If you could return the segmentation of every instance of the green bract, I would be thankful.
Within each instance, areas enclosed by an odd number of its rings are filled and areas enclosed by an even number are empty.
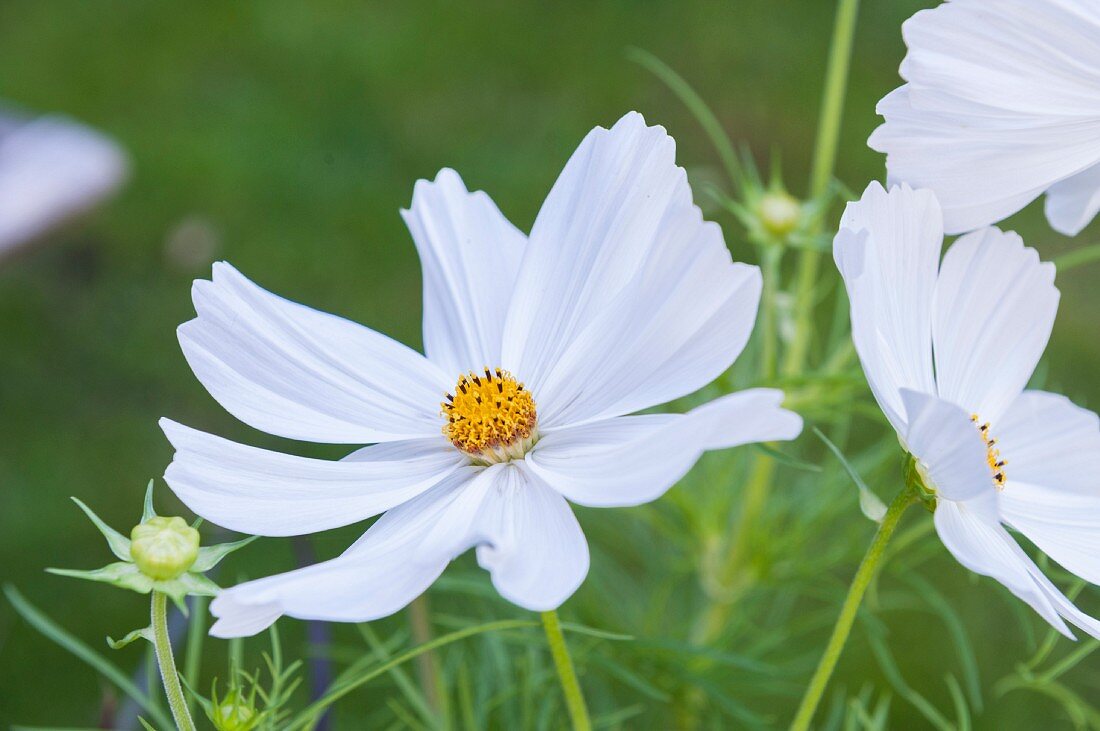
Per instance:
[[[212,568],[227,555],[252,541],[254,537],[234,542],[205,547],[199,546],[200,536],[195,527],[188,526],[182,518],[157,516],[152,505],[153,482],[149,481],[141,524],[134,527],[129,538],[107,525],[90,508],[77,498],[72,498],[105,537],[112,553],[121,560],[93,570],[47,569],[51,573],[105,583],[140,593],[161,592],[170,597],[180,608],[186,610],[183,601],[187,595],[214,596],[220,589],[216,584],[201,574]],[[136,631],[112,646],[121,647],[142,634]]]
[[[216,693],[216,688],[212,693],[212,701],[206,709],[209,718],[217,731],[250,731],[258,726],[264,716],[255,709],[255,690],[247,699],[239,688],[234,687],[226,694],[225,698],[219,700]]]

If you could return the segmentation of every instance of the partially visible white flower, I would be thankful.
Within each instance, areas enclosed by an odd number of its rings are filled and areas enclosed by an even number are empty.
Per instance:
[[[762,388],[724,396],[685,414],[627,415],[696,391],[727,369],[747,343],[762,287],[758,268],[732,262],[718,227],[701,219],[669,135],[632,112],[610,129],[595,128],[574,152],[543,206],[528,238],[508,222],[483,192],[469,193],[455,172],[443,169],[434,182],[418,182],[406,218],[424,268],[424,356],[360,325],[282,299],[259,288],[227,264],[215,264],[213,281],[196,281],[193,294],[198,317],[179,328],[180,343],[193,370],[214,397],[235,416],[262,431],[294,439],[346,444],[378,442],[335,462],[297,457],[233,443],[165,420],[162,425],[177,451],[165,479],[190,509],[216,523],[248,533],[281,536],[323,531],[385,513],[338,559],[227,589],[212,604],[216,636],[252,635],[285,614],[308,619],[366,621],[394,613],[426,589],[453,558],[472,547],[503,597],[532,611],[556,608],[581,585],[589,566],[588,546],[568,502],[597,507],[636,505],[656,499],[687,472],[704,451],[752,442],[794,438],[802,420],[780,406],[782,392]]]
[[[907,83],[886,96],[877,107],[886,122],[873,133],[868,144],[886,155],[890,180],[933,190],[942,204],[946,232],[961,233],[1000,221],[1046,192],[1046,215],[1055,230],[1074,236],[1100,211],[1100,4],[1092,0],[955,0],[917,13],[902,26],[908,50],[900,71]]]
[[[1063,634],[1072,637],[1064,619],[1100,638],[1100,622],[1082,613],[1046,578],[1001,524],[1014,528],[1069,571],[1093,583],[1100,583],[1100,427],[1096,414],[1077,407],[1061,395],[1024,389],[1048,341],[1059,301],[1053,264],[1045,263],[1013,233],[988,228],[959,237],[940,262],[943,239],[942,213],[932,192],[895,186],[889,193],[873,182],[858,202],[849,203],[834,242],[834,255],[849,292],[854,342],[873,393],[936,499],[934,522],[943,543],[965,567],[1001,582]]]
[[[51,115],[28,120],[0,110],[0,256],[41,235],[75,215],[84,212],[114,192],[127,177],[128,160],[118,144],[103,134],[70,119]]]

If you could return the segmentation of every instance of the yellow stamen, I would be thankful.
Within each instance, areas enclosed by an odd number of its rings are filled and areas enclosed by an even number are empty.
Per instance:
[[[996,448],[997,440],[991,436],[989,422],[979,423],[979,418],[977,414],[972,414],[970,418],[975,424],[986,447],[987,455],[987,463],[992,473],[994,486],[999,490],[1003,490],[1007,479],[1005,469],[1008,461],[1001,457],[1000,451]]]
[[[442,433],[455,447],[472,456],[481,463],[497,463],[521,457],[537,437],[537,418],[535,402],[530,392],[507,371],[498,368],[494,371],[486,367],[481,376],[472,372],[460,376],[453,391],[441,405],[446,422]]]

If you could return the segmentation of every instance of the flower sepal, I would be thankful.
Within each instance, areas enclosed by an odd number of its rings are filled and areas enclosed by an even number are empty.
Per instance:
[[[139,639],[144,639],[154,644],[153,628],[148,626],[143,628],[134,630],[126,634],[121,640],[115,640],[109,636],[107,638],[107,643],[111,648],[116,650],[121,649],[126,646]]]
[[[251,689],[246,692],[238,679],[231,681],[225,695],[219,699],[217,678],[212,682],[210,698],[204,697],[188,685],[188,691],[199,704],[216,731],[252,731],[276,714],[272,709],[260,710],[256,703],[259,686],[254,676],[240,671],[235,671],[251,685]]]
[[[912,454],[906,453],[906,459],[904,471],[907,486],[914,491],[917,499],[929,512],[935,512],[938,498],[935,489],[929,485],[924,472],[916,458]]]
[[[167,595],[186,614],[185,597],[190,596],[214,596],[221,590],[217,584],[203,575],[228,555],[254,540],[255,536],[238,541],[203,547],[199,545],[198,523],[190,527],[181,518],[157,516],[152,504],[153,484],[150,480],[147,489],[142,520],[133,530],[129,538],[109,526],[78,498],[72,498],[104,536],[113,554],[121,560],[93,570],[82,570],[51,568],[46,570],[52,574],[109,584],[116,587],[144,594],[156,591]],[[123,647],[137,637],[131,633],[118,644]]]

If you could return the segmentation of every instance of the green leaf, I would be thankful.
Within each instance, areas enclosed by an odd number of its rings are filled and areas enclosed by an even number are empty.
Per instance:
[[[953,726],[942,714],[939,710],[922,695],[907,684],[883,638],[874,632],[868,632],[867,636],[873,652],[883,673],[895,691],[921,713],[929,722],[933,726],[941,731],[953,731]]]
[[[118,650],[130,644],[141,637],[147,640],[151,643],[154,642],[151,626],[131,631],[120,640],[115,640],[109,636],[107,638],[108,645],[113,649]]]
[[[131,561],[130,548],[130,539],[109,526],[101,519],[84,503],[76,497],[70,498],[76,503],[105,537],[112,552],[118,558],[124,561]]]
[[[859,490],[859,502],[860,508],[864,515],[875,522],[881,522],[887,511],[887,507],[880,498],[870,490],[856,471],[837,446],[830,440],[815,426],[813,431],[825,444],[828,449],[832,452]]]
[[[778,462],[794,469],[812,473],[818,473],[822,472],[822,468],[818,465],[802,460],[773,447],[763,443],[753,443],[752,447],[766,454],[774,459]]]
[[[632,635],[617,633],[597,629],[574,623],[564,622],[561,625],[563,630],[573,633],[585,635],[607,640],[616,641],[634,641],[635,637]]]
[[[214,567],[229,554],[244,547],[258,538],[258,536],[252,536],[238,541],[203,547],[199,549],[198,556],[189,570],[193,573],[204,573]]]
[[[734,184],[740,187],[745,179],[738,158],[727,134],[716,116],[706,103],[686,80],[661,60],[652,54],[639,48],[627,48],[627,58],[646,68],[668,86],[680,99],[696,119],[715,148],[726,170]]]
[[[941,617],[952,639],[963,670],[963,676],[970,698],[970,703],[979,714],[982,710],[981,684],[977,660],[963,622],[951,605],[933,585],[914,572],[906,572],[901,579],[915,588],[917,593],[928,606]]]
[[[190,614],[185,600],[187,596],[215,596],[221,591],[220,587],[211,580],[200,574],[187,572],[174,579],[157,581],[152,583],[152,588],[168,596],[185,617]]]
[[[19,615],[40,633],[92,667],[125,694],[131,698],[155,720],[156,724],[163,728],[172,728],[174,725],[164,712],[155,705],[152,699],[135,686],[128,676],[97,652],[62,628],[28,601],[13,585],[7,584],[2,588],[10,603]]]
[[[154,580],[142,573],[135,564],[123,562],[115,562],[99,569],[85,571],[53,568],[45,569],[48,573],[104,583],[141,593],[148,593],[154,588]]]
[[[153,498],[154,480],[150,479],[148,483],[144,503],[142,522],[145,522],[152,518],[157,516],[153,506]]]
[[[212,597],[217,595],[222,590],[216,583],[201,574],[187,572],[170,581],[156,582],[155,589],[169,594],[181,590],[183,596],[191,595]]]
[[[295,731],[307,727],[328,707],[353,690],[386,673],[392,668],[400,665],[426,652],[475,635],[490,633],[512,629],[537,627],[540,623],[530,620],[501,620],[466,628],[437,638],[413,648],[353,677],[332,685],[323,696],[300,711],[293,721],[287,724],[286,731]]]
[[[138,719],[141,724],[146,731],[157,731],[156,728],[143,718],[139,716]]]

